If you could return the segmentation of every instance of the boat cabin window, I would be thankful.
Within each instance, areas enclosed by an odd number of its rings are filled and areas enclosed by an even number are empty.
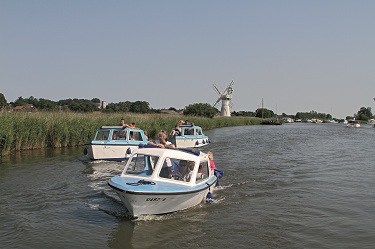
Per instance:
[[[158,156],[144,155],[138,154],[137,156],[133,156],[130,162],[129,160],[128,163],[125,169],[124,170],[124,174],[129,175],[135,175],[142,176],[146,177],[152,175],[155,165],[156,165],[159,158]]]
[[[143,139],[142,135],[140,131],[131,131],[129,135],[129,140],[138,141],[143,141]]]
[[[108,130],[99,130],[96,134],[96,135],[94,139],[95,140],[108,140],[109,138],[110,131]]]
[[[200,162],[197,175],[196,180],[198,182],[202,181],[207,178],[209,177],[209,168],[208,161],[202,161],[204,162]]]
[[[166,158],[166,159],[160,172],[159,177],[164,178],[168,178],[168,179],[181,181],[190,182],[192,179],[196,165],[195,161],[183,160],[175,158]]]
[[[126,139],[127,131],[125,130],[121,130],[119,131],[113,131],[116,133],[118,141],[119,140],[124,140]]]
[[[202,135],[202,130],[200,128],[196,128],[196,135]]]
[[[184,135],[194,135],[194,128],[185,128],[184,131]]]

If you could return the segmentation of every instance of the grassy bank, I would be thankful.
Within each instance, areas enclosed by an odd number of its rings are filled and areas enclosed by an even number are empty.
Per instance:
[[[34,113],[14,112],[10,113],[6,112],[0,112],[0,155],[8,154],[16,150],[38,149],[47,147],[54,148],[62,147],[79,146],[83,145],[86,141],[91,140],[97,128],[104,125],[118,125],[123,117],[126,123],[136,123],[136,126],[146,131],[150,138],[154,138],[159,130],[163,129],[169,131],[176,123],[180,119],[189,120],[194,122],[205,130],[222,127],[259,124],[261,120],[257,118],[233,117],[216,117],[212,119],[207,118],[160,114],[112,114],[92,113],[88,114],[65,112],[42,112]]]

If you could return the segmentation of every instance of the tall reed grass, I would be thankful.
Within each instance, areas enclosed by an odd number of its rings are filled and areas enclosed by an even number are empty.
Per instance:
[[[137,127],[145,130],[150,138],[155,138],[161,129],[169,131],[180,119],[191,121],[200,126],[205,130],[223,127],[243,125],[254,125],[259,124],[261,120],[257,118],[241,117],[216,117],[212,119],[201,117],[161,114],[136,114],[128,113],[124,114],[116,113],[112,114],[96,113],[87,114],[67,112],[39,112],[35,113],[15,112],[0,112],[0,155],[8,154],[13,151],[46,148],[48,147],[53,148],[79,146],[92,139],[97,128],[104,125],[118,125],[123,117],[126,123],[135,123]]]

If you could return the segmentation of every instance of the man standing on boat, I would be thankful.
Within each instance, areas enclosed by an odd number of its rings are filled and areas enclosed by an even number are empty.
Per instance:
[[[118,125],[124,127],[129,127],[129,125],[125,123],[124,118],[121,118],[121,123]]]

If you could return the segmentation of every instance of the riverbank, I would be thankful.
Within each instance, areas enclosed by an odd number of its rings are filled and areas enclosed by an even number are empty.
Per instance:
[[[35,113],[15,112],[0,112],[0,155],[8,154],[14,151],[35,149],[68,147],[81,146],[86,142],[91,140],[97,128],[104,125],[118,125],[123,117],[126,123],[135,123],[137,127],[141,128],[147,132],[150,138],[155,138],[157,132],[163,129],[169,131],[180,119],[192,121],[197,125],[201,126],[203,130],[208,130],[223,127],[247,125],[256,125],[260,123],[262,119],[250,117],[221,117],[209,118],[177,115],[159,114],[138,114],[128,113],[124,114],[114,113],[110,114],[100,113],[83,113],[61,112],[39,112]]]

